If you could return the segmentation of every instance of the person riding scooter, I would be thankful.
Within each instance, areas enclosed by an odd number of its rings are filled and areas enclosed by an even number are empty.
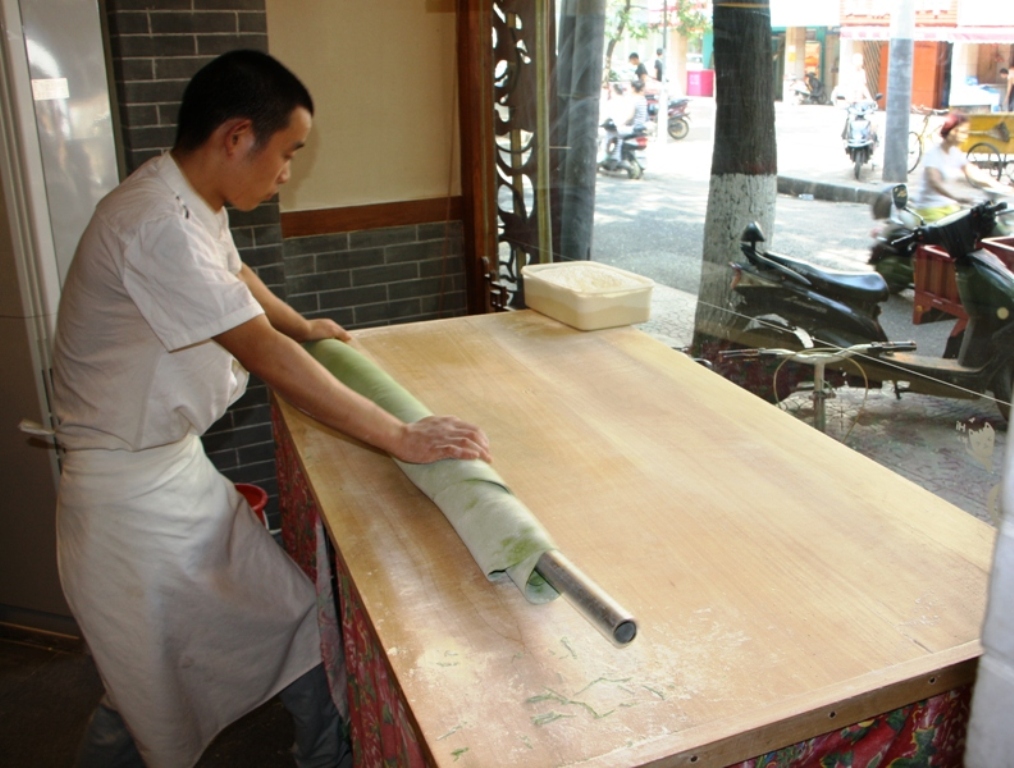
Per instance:
[[[621,108],[624,114],[619,115],[614,121],[618,128],[616,135],[609,137],[608,155],[607,160],[614,164],[618,167],[621,160],[622,140],[640,131],[644,131],[648,122],[647,101],[644,94],[645,86],[640,80],[633,80],[631,84],[632,95],[622,102],[625,106]],[[625,93],[620,89],[620,94]],[[630,127],[624,130],[624,126]]]
[[[639,178],[643,171],[643,157],[638,158],[644,147],[648,121],[647,102],[644,95],[644,85],[637,79],[631,83],[632,95],[626,98],[624,89],[619,85],[613,85],[617,97],[616,108],[609,110],[615,117],[609,116],[600,125],[606,131],[605,141],[605,156],[599,164],[600,169],[608,171],[625,170],[631,178]],[[625,151],[625,145],[634,143],[632,137],[637,137],[638,146],[628,146]]]
[[[955,184],[963,186],[960,179],[954,184],[947,185],[948,190],[955,190],[951,203],[938,208],[924,208],[918,211],[912,206],[899,208],[892,204],[892,190],[884,190],[871,206],[874,219],[886,221],[875,232],[868,263],[884,277],[892,293],[897,293],[913,285],[914,275],[914,258],[918,243],[910,240],[907,236],[920,225],[940,219],[961,210],[958,199],[965,190],[955,188]],[[977,202],[983,197],[993,200],[1002,197],[1014,197],[1014,188],[993,183],[989,178],[988,185],[979,190],[970,190],[968,199]],[[991,237],[999,237],[1009,234],[1009,226],[998,216]],[[982,175],[974,165],[968,163],[971,167],[973,177],[978,181],[982,181]],[[960,137],[953,137],[958,128],[950,132],[952,139],[961,142]],[[954,156],[960,160],[964,157],[959,153]],[[978,199],[974,199],[975,193],[981,191]]]
[[[941,141],[926,153],[923,162],[923,177],[912,202],[913,208],[925,222],[933,222],[960,210],[962,206],[971,206],[981,198],[961,182],[999,194],[1010,194],[1010,188],[996,182],[973,163],[968,160],[961,147],[969,137],[969,117],[963,113],[955,111],[948,115],[940,129]]]

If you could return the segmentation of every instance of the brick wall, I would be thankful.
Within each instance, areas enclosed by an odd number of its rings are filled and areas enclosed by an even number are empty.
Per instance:
[[[462,252],[462,229],[459,221],[288,239],[284,244],[287,300],[289,304],[308,317],[328,316],[350,329],[465,314],[465,282]]]
[[[264,0],[106,0],[106,7],[124,150],[129,171],[172,144],[179,100],[187,81],[203,65],[219,54],[239,47],[267,51],[267,32]]]
[[[277,202],[271,201],[250,212],[229,211],[233,234],[243,259],[267,285],[307,316],[329,316],[350,329],[464,313],[465,301],[460,222],[401,227],[283,240]],[[123,151],[127,173],[173,144],[179,99],[188,80],[202,65],[221,53],[240,47],[268,51],[265,0],[106,0],[111,56]],[[205,436],[205,447],[214,464],[233,481],[255,483],[269,491],[268,519],[273,528],[277,523],[277,491],[267,389],[254,380],[246,393]]]

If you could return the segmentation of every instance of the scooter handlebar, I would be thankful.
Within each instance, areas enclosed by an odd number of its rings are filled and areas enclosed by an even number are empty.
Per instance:
[[[915,242],[931,244],[941,244],[946,236],[945,231],[953,227],[956,221],[966,221],[970,218],[968,225],[977,238],[986,237],[992,231],[996,216],[1008,207],[1006,202],[1002,201],[996,202],[984,201],[963,212],[960,218],[955,214],[937,222],[924,224],[896,238],[889,240],[893,247],[903,248]]]
[[[828,347],[822,346],[797,349],[773,348],[756,348],[737,350],[724,350],[718,353],[720,359],[744,358],[749,359],[764,357],[786,358],[800,362],[813,364],[817,362],[828,363],[843,361],[857,355],[876,355],[885,353],[917,350],[917,344],[913,341],[879,342],[861,343],[846,347]]]

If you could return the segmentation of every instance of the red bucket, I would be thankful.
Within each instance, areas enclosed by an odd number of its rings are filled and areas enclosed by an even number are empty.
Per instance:
[[[261,523],[267,527],[267,523],[264,511],[268,500],[268,496],[267,492],[258,486],[252,484],[240,483],[236,483],[235,488],[242,494]]]

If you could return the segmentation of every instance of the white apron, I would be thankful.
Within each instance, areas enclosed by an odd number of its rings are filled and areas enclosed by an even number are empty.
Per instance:
[[[58,503],[59,565],[63,590],[94,655],[109,697],[124,719],[150,768],[190,768],[220,729],[262,703],[320,662],[315,592],[309,580],[254,517],[244,499],[207,459],[198,436],[191,435],[176,443],[143,451],[73,450],[65,456]]]

